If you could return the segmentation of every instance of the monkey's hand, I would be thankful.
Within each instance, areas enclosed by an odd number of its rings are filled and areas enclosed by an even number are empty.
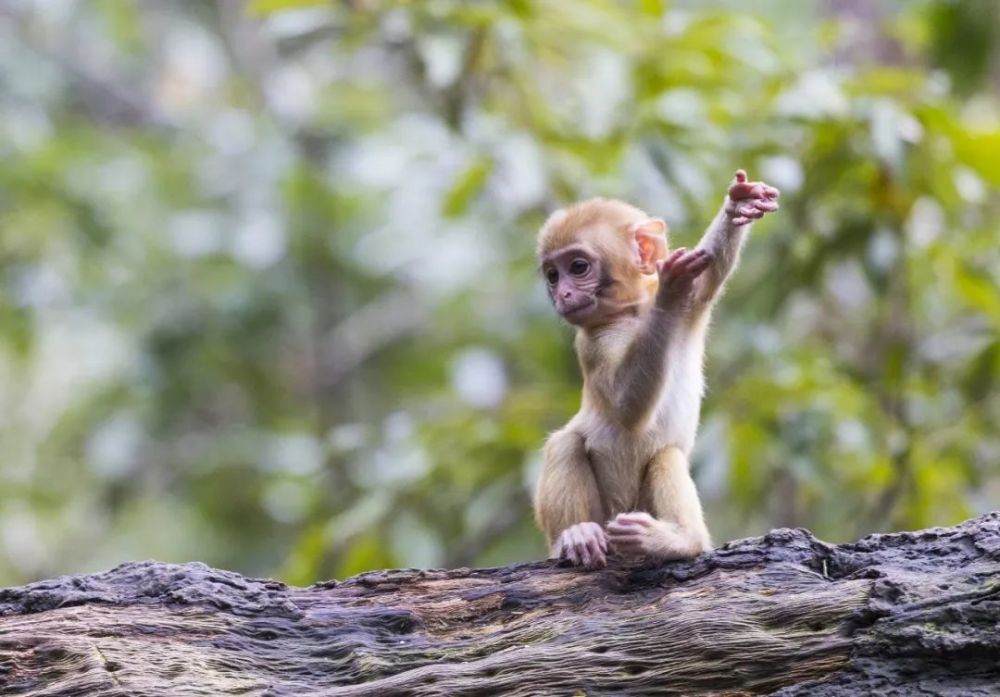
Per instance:
[[[679,248],[658,264],[659,283],[656,300],[657,309],[667,310],[685,307],[692,302],[695,286],[694,281],[712,264],[712,256],[706,249],[700,249],[689,252],[684,248]]]
[[[664,560],[690,559],[703,551],[692,535],[686,534],[685,530],[676,524],[657,519],[645,512],[629,512],[620,514],[607,525],[607,534],[613,550],[625,557],[637,557],[644,556]]]
[[[571,526],[562,532],[553,547],[553,556],[562,559],[566,559],[575,565],[593,569],[605,567],[607,563],[606,558],[608,547],[608,539],[603,528],[596,522],[583,522]]]
[[[737,170],[734,180],[729,189],[724,208],[727,218],[735,225],[740,226],[749,224],[754,220],[762,218],[765,214],[779,210],[779,206],[777,202],[780,193],[777,189],[762,182],[749,182],[745,171]]]

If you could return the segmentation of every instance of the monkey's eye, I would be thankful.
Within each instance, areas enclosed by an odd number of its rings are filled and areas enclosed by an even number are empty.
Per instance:
[[[559,275],[557,269],[550,269],[544,273],[546,278],[549,285],[555,285],[558,281]]]
[[[590,269],[590,263],[583,259],[576,259],[570,265],[569,269],[572,274],[577,276],[585,274]]]

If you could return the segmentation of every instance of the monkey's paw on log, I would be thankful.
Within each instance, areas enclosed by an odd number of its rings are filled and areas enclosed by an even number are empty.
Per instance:
[[[762,537],[735,541],[691,561],[666,563],[652,568],[617,566],[587,572],[543,562],[490,569],[380,571],[302,589],[246,577],[199,564],[128,563],[106,573],[66,577],[0,590],[0,695],[179,697],[209,695],[622,695],[994,695],[1000,693],[1000,513],[992,513],[954,527],[867,537],[856,543],[836,546],[821,542],[804,530],[778,529]]]

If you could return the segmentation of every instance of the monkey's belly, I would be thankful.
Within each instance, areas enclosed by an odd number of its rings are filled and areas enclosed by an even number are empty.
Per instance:
[[[686,455],[690,453],[693,446],[698,423],[698,411],[690,411],[686,413],[658,414],[643,431],[637,432],[627,430],[618,425],[599,418],[585,419],[583,412],[579,415],[574,429],[583,435],[588,453],[604,462],[613,463],[613,468],[641,469],[657,452],[669,446],[677,447]]]
[[[665,394],[656,413],[644,430],[638,432],[630,431],[594,412],[581,411],[571,424],[584,438],[585,446],[609,517],[621,512],[636,510],[645,467],[656,454],[668,446],[677,447],[687,456],[693,446],[699,420],[700,388],[698,386],[694,402]]]

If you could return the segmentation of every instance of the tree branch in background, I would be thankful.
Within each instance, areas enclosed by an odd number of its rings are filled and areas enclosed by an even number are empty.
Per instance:
[[[417,296],[405,287],[384,294],[356,311],[329,332],[320,355],[322,383],[330,388],[351,373],[372,354],[422,326],[427,322],[427,310]]]

